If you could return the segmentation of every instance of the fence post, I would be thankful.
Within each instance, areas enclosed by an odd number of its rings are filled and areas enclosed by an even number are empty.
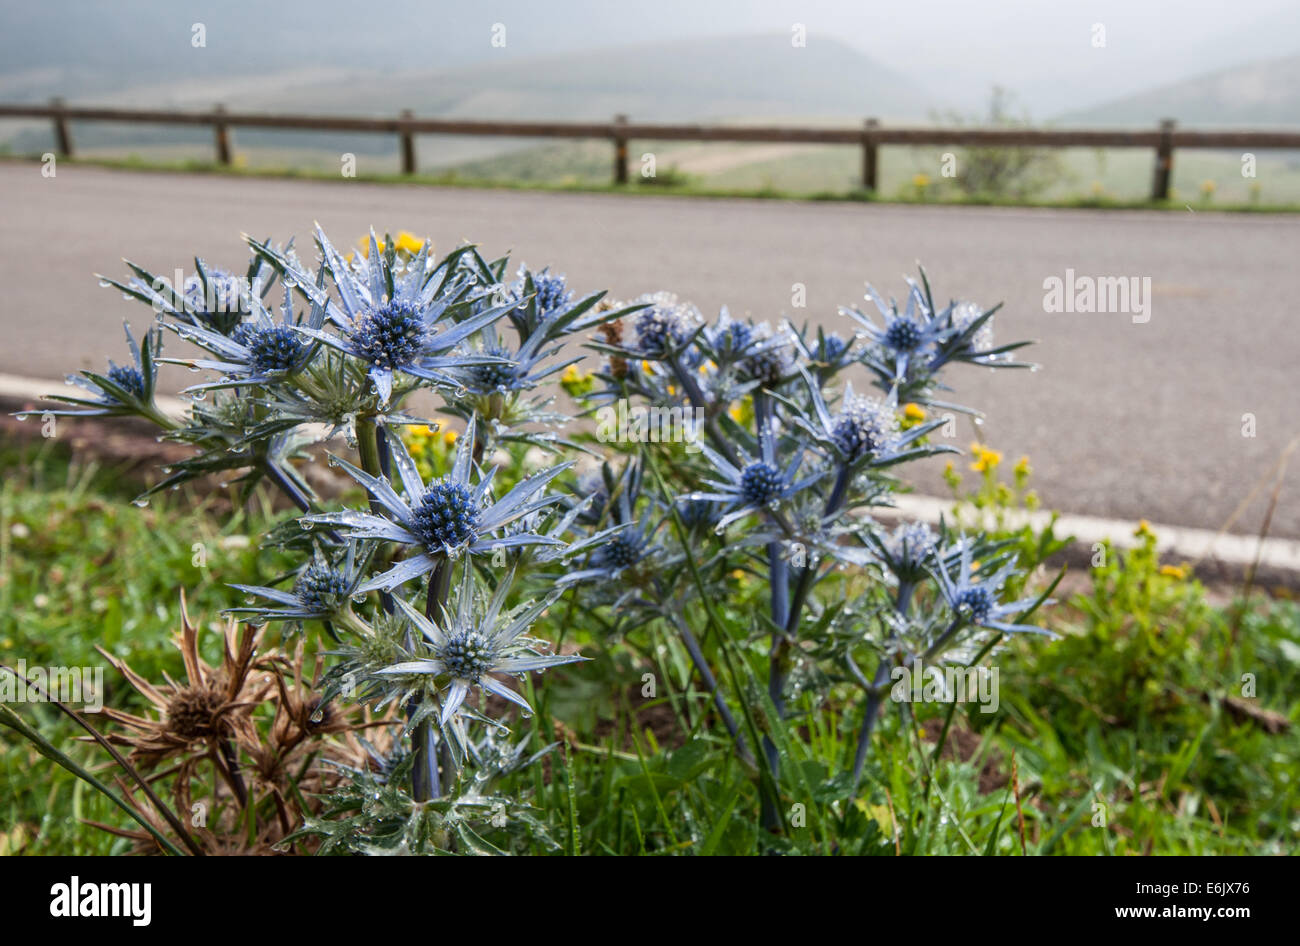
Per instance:
[[[1174,119],[1163,119],[1160,123],[1161,138],[1157,148],[1152,197],[1156,201],[1163,201],[1169,198],[1173,148],[1172,143],[1172,135],[1175,125]]]
[[[229,133],[227,124],[222,120],[225,110],[224,105],[218,104],[214,108],[214,137],[217,161],[224,166],[229,166],[232,162]]]
[[[868,117],[865,121],[862,145],[863,150],[862,159],[862,183],[863,189],[874,193],[877,189],[878,183],[878,146],[873,132],[879,125],[878,119]]]
[[[614,118],[615,129],[613,134],[614,152],[614,180],[615,184],[623,185],[628,183],[628,142],[626,136],[620,132],[619,126],[626,125],[628,120],[625,114],[617,114]]]
[[[403,175],[414,175],[417,171],[417,167],[414,134],[408,129],[404,129],[401,133],[402,169]],[[414,118],[413,112],[407,109],[402,111],[400,117],[408,120]]]
[[[63,113],[64,105],[63,99],[56,97],[51,100],[51,107],[54,113],[52,117],[56,147],[60,155],[67,157],[73,157],[73,145],[67,118]]]

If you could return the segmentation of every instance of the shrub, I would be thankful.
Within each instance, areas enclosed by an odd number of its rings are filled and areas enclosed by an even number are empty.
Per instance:
[[[240,621],[324,633],[329,666],[315,679],[280,647],[262,655],[255,632],[228,630],[229,668],[197,671],[196,693],[220,682],[222,698],[189,699],[185,727],[169,701],[142,725],[167,748],[114,729],[108,741],[132,748],[127,774],[179,757],[172,785],[179,806],[206,764],[220,776],[224,816],[210,828],[273,824],[250,835],[272,846],[335,851],[500,851],[577,848],[577,832],[558,840],[536,809],[556,798],[545,786],[562,780],[567,814],[577,810],[560,697],[538,703],[539,673],[570,664],[566,681],[587,674],[638,672],[652,693],[662,673],[702,691],[710,706],[663,770],[688,779],[701,745],[723,742],[762,802],[753,837],[772,850],[792,846],[793,796],[854,811],[878,718],[896,672],[944,662],[972,667],[1014,633],[1047,634],[1030,620],[1047,595],[1026,591],[1017,538],[908,522],[887,529],[875,516],[900,486],[895,467],[953,449],[931,442],[939,411],[965,410],[940,399],[949,366],[1025,367],[991,337],[994,310],[963,301],[938,305],[923,271],[900,306],[869,289],[876,313],[842,309],[850,335],[703,314],[666,292],[618,304],[597,293],[577,298],[560,275],[487,259],[468,244],[439,260],[415,237],[371,238],[346,259],[318,229],[314,266],[293,248],[249,239],[253,257],[242,278],[195,262],[196,275],[179,288],[132,264],[132,277],[104,282],[153,307],[159,320],[137,340],[127,329],[133,362],[82,374],[63,414],[143,417],[192,450],[141,497],[188,482],[205,491],[227,478],[245,494],[268,483],[298,509],[263,536],[264,546],[297,564],[270,585],[233,585],[246,600],[227,609]],[[210,375],[190,388],[188,417],[172,419],[155,399],[159,363],[179,363]],[[318,497],[302,468],[322,442],[333,465],[358,488],[338,501]],[[332,766],[295,780],[265,761],[319,743]],[[146,837],[179,851],[179,820],[131,800]],[[809,760],[807,745],[846,721],[850,731],[835,759]],[[247,696],[236,683],[254,662],[276,670],[277,689]],[[430,394],[455,430],[416,414],[415,394]],[[165,334],[202,348],[201,356],[162,357]],[[579,426],[556,406],[556,381],[588,421]],[[646,639],[668,642],[683,662],[668,669]],[[581,372],[576,342],[604,358],[595,372]],[[636,731],[631,737],[652,793],[655,783]],[[846,380],[850,370],[867,372],[870,394]],[[349,753],[324,751],[338,734],[347,734]],[[530,731],[528,720],[540,709],[546,724]],[[602,658],[593,667],[572,642]]]

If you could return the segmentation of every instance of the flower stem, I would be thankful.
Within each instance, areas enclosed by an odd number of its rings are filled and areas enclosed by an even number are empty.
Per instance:
[[[719,689],[716,679],[707,662],[697,639],[684,618],[679,614],[673,614],[674,620],[691,659],[712,697],[713,701],[731,736],[737,745],[737,750],[742,760],[750,764],[754,764],[754,759],[745,742],[738,725]]]
[[[880,705],[884,691],[884,685],[890,674],[891,662],[887,653],[881,659],[871,686],[868,691],[863,720],[859,731],[852,772],[850,798],[855,797],[868,754],[871,736],[880,713]],[[915,586],[912,582],[900,582],[896,596],[895,609],[903,618],[908,614]]]

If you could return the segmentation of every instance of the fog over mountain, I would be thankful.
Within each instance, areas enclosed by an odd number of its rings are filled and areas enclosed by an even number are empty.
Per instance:
[[[650,6],[601,0],[497,0],[490,6],[426,0],[391,0],[375,6],[348,0],[195,2],[191,0],[43,0],[2,0],[0,9],[0,98],[8,101],[65,98],[155,101],[196,86],[273,99],[278,89],[302,92],[320,84],[315,107],[328,110],[340,84],[411,74],[443,74],[483,66],[483,82],[550,85],[552,92],[535,98],[555,119],[610,107],[620,91],[634,99],[657,84],[674,103],[685,88],[712,99],[714,74],[726,86],[713,111],[784,101],[811,114],[851,114],[907,107],[919,119],[931,107],[977,110],[995,83],[1010,89],[1035,118],[1076,112],[1222,69],[1300,53],[1300,5],[1291,0],[1183,0],[1091,0],[1087,3],[1006,0],[972,5],[964,0],[931,0],[923,9],[909,4],[853,0],[661,0]],[[796,70],[773,68],[766,51],[745,62],[756,35],[806,59]],[[389,90],[393,107],[409,107],[415,93],[401,81]],[[204,24],[206,47],[191,46],[195,23]],[[796,50],[789,42],[795,31],[807,31],[808,47]],[[655,55],[621,54],[630,47],[661,51]],[[530,77],[529,63],[544,64]]]

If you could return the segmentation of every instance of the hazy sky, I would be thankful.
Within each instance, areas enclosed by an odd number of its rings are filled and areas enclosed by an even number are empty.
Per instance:
[[[141,80],[152,64],[182,64],[196,76],[245,70],[262,73],[316,64],[379,71],[451,67],[495,57],[530,57],[678,38],[789,31],[796,22],[807,26],[812,54],[818,36],[834,36],[930,89],[934,99],[964,106],[981,103],[994,82],[1011,88],[1034,115],[1043,117],[1234,64],[1300,52],[1300,0],[928,0],[924,3],[875,0],[658,0],[648,3],[607,0],[497,0],[469,3],[434,0],[282,0],[276,4],[259,0],[41,0],[0,0],[0,74],[38,74],[52,69],[117,72],[119,88]],[[210,55],[199,59],[188,54],[191,23],[207,23]],[[507,25],[507,49],[493,49],[488,41],[493,22]],[[1093,47],[1094,24],[1105,26],[1105,48]]]

